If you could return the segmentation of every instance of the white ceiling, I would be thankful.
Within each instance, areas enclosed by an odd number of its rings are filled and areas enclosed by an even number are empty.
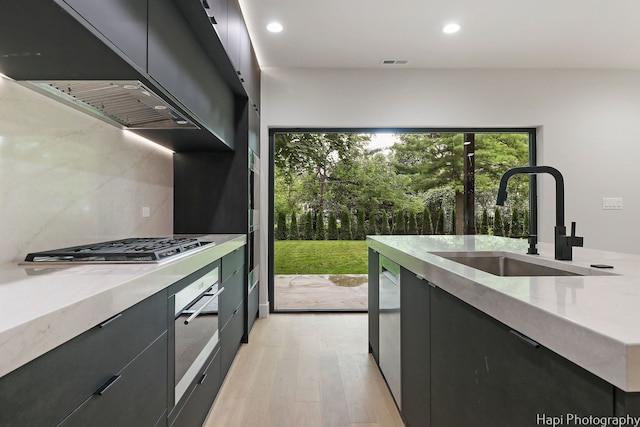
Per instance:
[[[575,68],[640,69],[640,0],[239,0],[262,68],[312,67],[316,68]],[[452,35],[443,34],[440,29],[450,21],[457,21],[462,27],[461,31]],[[275,19],[284,25],[284,31],[277,34],[266,32],[266,24]],[[379,63],[384,59],[409,60],[407,65],[384,66]]]

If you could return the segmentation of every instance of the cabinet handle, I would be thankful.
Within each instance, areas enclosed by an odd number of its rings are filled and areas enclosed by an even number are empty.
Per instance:
[[[205,380],[208,375],[206,372],[205,374],[203,374],[197,384],[199,385],[203,384]]]
[[[235,311],[234,309],[233,315],[236,315],[239,311],[237,308]]]
[[[101,396],[116,382],[121,378],[121,375],[116,375],[112,377],[95,392],[94,394]]]
[[[184,322],[185,325],[187,325],[201,313],[207,305],[221,294],[225,289],[226,288],[222,287],[214,294],[198,309],[189,316]]]
[[[121,317],[124,314],[120,313],[106,320],[98,325],[99,328],[103,328],[117,319]]]
[[[537,348],[541,345],[539,343],[532,339],[514,330],[510,330],[509,332],[515,336],[519,338],[529,345],[535,348]]]

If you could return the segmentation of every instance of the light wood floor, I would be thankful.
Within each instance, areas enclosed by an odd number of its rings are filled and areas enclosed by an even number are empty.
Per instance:
[[[367,314],[272,314],[268,318],[256,320],[248,345],[242,345],[205,424],[205,427],[295,427],[401,427],[403,424],[391,395],[373,359],[368,352]]]

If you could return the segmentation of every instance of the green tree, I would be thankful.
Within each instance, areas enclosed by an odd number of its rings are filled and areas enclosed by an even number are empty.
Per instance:
[[[291,220],[289,230],[289,240],[299,240],[299,232],[297,222],[297,216],[294,212],[291,216]]]
[[[510,235],[510,223],[508,217],[504,216],[503,219],[504,236],[507,237]]]
[[[350,215],[347,209],[343,209],[341,212],[341,216],[339,234],[339,240],[352,240],[351,228]]]
[[[357,220],[356,231],[354,236],[355,240],[365,240],[366,236],[365,225],[365,216],[363,208],[358,210]]]
[[[277,220],[276,239],[279,240],[286,240],[287,238],[286,213],[282,212],[278,212]]]
[[[284,185],[293,186],[297,178],[304,177],[303,181],[307,194],[306,201],[312,210],[322,213],[325,209],[325,203],[328,182],[332,179],[333,170],[338,163],[350,163],[363,152],[365,143],[370,140],[370,135],[353,133],[276,133],[274,139],[274,163],[277,175],[282,175]]]
[[[529,210],[525,209],[523,213],[523,236],[528,238],[529,234],[529,229],[530,223]]]
[[[382,218],[381,230],[380,234],[383,235],[389,235],[390,233],[389,223],[389,219],[386,211],[383,211]]]
[[[408,218],[408,223],[407,234],[411,235],[415,235],[418,234],[417,223],[416,214],[414,210],[410,208]]]
[[[337,220],[335,212],[331,211],[330,213],[329,211],[328,222],[327,239],[330,240],[338,240],[339,236],[338,235]]]
[[[456,213],[455,209],[456,208],[452,209],[451,222],[451,233],[452,235],[456,235],[457,234],[456,225]]]
[[[307,240],[313,240],[314,235],[313,230],[313,216],[311,211],[306,212],[305,225],[304,239]]]
[[[487,235],[489,226],[488,212],[487,208],[484,208],[482,214],[480,225],[479,229],[478,230],[480,235]]]
[[[320,213],[318,213],[316,221],[315,240],[325,240],[326,238],[326,232],[324,224],[324,218],[323,220],[324,215],[321,211]]]
[[[511,220],[510,237],[522,237],[522,224],[520,215],[517,206],[513,206]]]
[[[494,213],[494,224],[493,235],[503,237],[504,235],[504,225],[500,208],[496,207]]]
[[[405,222],[406,222],[404,211],[403,209],[399,209],[396,214],[394,224],[393,234],[399,235],[403,235],[406,234],[406,226]]]
[[[370,212],[367,231],[368,236],[369,235],[377,235],[378,231],[376,223],[376,219],[377,213],[374,209]]]
[[[425,235],[429,235],[433,234],[432,219],[429,207],[425,206],[423,213],[421,230],[421,234]]]
[[[445,234],[445,216],[444,209],[441,208],[438,213],[438,217],[437,222],[436,229],[435,233],[439,235]]]

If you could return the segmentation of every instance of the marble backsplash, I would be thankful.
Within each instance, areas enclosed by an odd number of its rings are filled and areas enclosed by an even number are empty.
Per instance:
[[[173,177],[172,154],[140,141],[136,136],[73,109],[0,76],[0,263],[20,261],[29,252],[79,244],[130,237],[171,235],[173,227]],[[142,207],[149,207],[150,217],[142,217]]]

